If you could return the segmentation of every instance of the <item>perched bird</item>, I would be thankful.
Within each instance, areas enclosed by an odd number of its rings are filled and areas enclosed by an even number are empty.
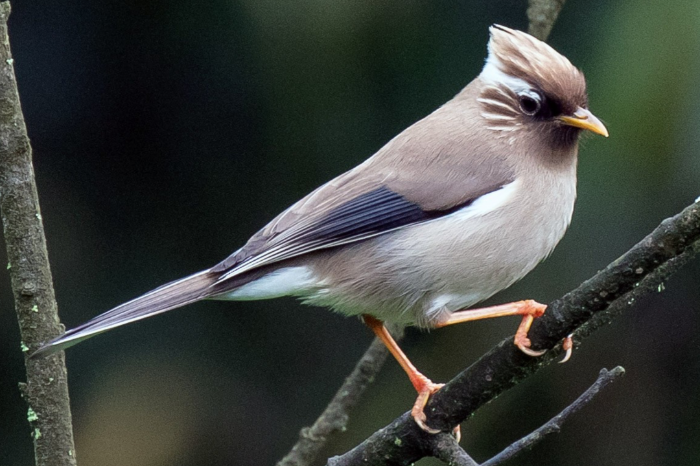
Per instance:
[[[491,27],[487,61],[480,75],[439,109],[407,128],[362,164],[328,182],[285,210],[229,257],[213,267],[162,286],[90,320],[39,348],[33,356],[49,354],[111,329],[204,299],[229,300],[258,300],[290,295],[347,315],[361,315],[368,326],[381,338],[407,373],[419,396],[412,413],[420,426],[428,431],[423,410],[427,398],[440,387],[418,372],[387,332],[383,321],[432,328],[483,318],[513,315],[523,316],[514,341],[523,352],[536,356],[526,335],[531,323],[546,307],[530,300],[475,310],[466,310],[520,279],[551,253],[570,223],[576,195],[576,171],[579,134],[585,129],[607,137],[606,127],[589,111],[584,75],[566,59],[546,44],[522,32],[497,25]]]

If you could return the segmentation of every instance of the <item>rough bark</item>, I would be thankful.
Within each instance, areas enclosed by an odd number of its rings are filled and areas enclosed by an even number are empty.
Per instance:
[[[7,22],[10,11],[9,1],[0,4],[0,208],[9,263],[7,267],[10,275],[22,341],[21,346],[25,356],[27,382],[20,384],[21,393],[28,405],[28,417],[34,442],[36,466],[72,466],[76,464],[66,372],[63,353],[44,359],[27,360],[26,353],[63,331],[59,321],[31,157],[31,149],[20,104],[7,31]]]

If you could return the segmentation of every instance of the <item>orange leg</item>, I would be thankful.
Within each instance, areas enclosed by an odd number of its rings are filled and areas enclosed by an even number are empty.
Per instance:
[[[453,313],[445,320],[436,325],[437,328],[464,322],[488,318],[518,315],[522,316],[522,320],[516,332],[514,342],[519,349],[530,356],[540,356],[546,351],[537,351],[530,349],[531,343],[526,336],[534,319],[543,315],[545,310],[546,306],[531,300],[525,300],[486,308],[458,311]],[[444,384],[436,384],[417,370],[389,333],[382,321],[366,314],[362,316],[365,323],[384,344],[407,374],[418,395],[411,412],[416,423],[425,431],[436,435],[440,430],[431,428],[425,424],[426,418],[424,408],[431,395],[444,386]],[[459,425],[453,432],[458,441],[460,436]]]
[[[424,408],[430,396],[441,388],[445,384],[436,384],[418,371],[398,345],[381,321],[369,315],[362,315],[364,322],[384,344],[407,374],[418,395],[411,412],[412,415],[417,424],[425,431],[432,434],[436,434],[441,431],[429,427],[425,424],[426,418]],[[459,442],[459,426],[456,426],[454,434]]]
[[[541,317],[545,313],[546,306],[535,301],[531,300],[524,300],[485,308],[464,310],[452,313],[446,320],[437,324],[435,328],[439,328],[454,324],[476,320],[497,317],[518,315],[522,316],[522,320],[516,332],[514,339],[514,343],[520,350],[526,354],[534,357],[543,355],[547,350],[537,351],[530,349],[531,343],[527,335],[531,325],[535,318]]]

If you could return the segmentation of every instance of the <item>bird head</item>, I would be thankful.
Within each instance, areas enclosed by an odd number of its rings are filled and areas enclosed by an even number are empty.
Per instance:
[[[483,85],[478,98],[482,116],[486,121],[486,127],[513,142],[521,138],[521,133],[535,134],[539,138],[544,136],[546,142],[561,150],[575,145],[582,130],[588,130],[607,137],[608,133],[603,123],[589,111],[585,79],[582,72],[570,63],[568,59],[543,42],[525,33],[498,25],[490,27],[491,38],[488,47],[489,54],[484,68],[479,77]]]

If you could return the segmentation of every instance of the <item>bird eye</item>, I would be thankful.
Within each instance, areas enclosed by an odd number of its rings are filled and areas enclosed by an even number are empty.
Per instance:
[[[541,97],[537,93],[531,92],[519,94],[519,102],[521,110],[526,114],[531,116],[537,114],[541,107]]]

